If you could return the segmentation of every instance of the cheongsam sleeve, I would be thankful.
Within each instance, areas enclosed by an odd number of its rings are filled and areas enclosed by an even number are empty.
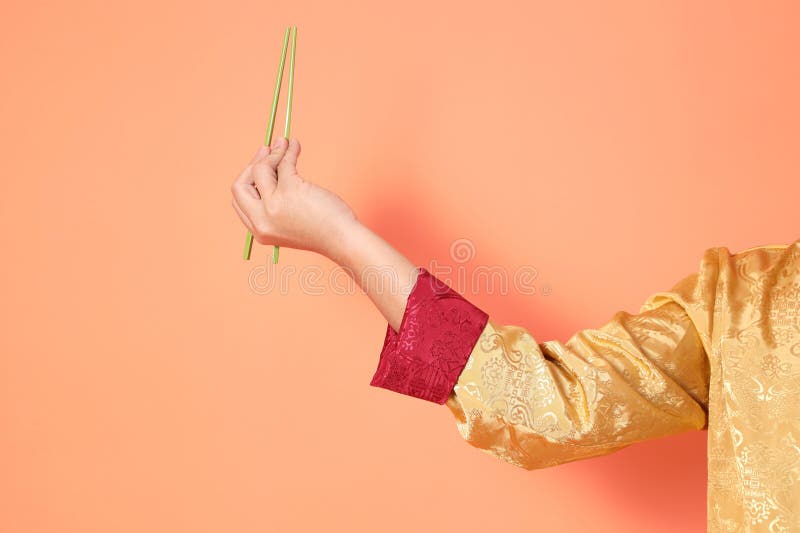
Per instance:
[[[399,329],[395,331],[388,323],[378,365],[370,385],[440,404],[445,403],[481,334],[488,320],[489,316],[422,267],[418,267],[415,285],[409,295]]]
[[[648,297],[636,314],[618,310],[605,324],[575,332],[565,343],[558,340],[538,341],[526,327],[499,324],[459,295],[444,300],[454,300],[452,306],[419,302],[420,307],[406,311],[417,318],[404,317],[404,325],[413,327],[388,332],[382,358],[396,362],[404,385],[387,388],[447,405],[465,442],[491,455],[524,469],[535,469],[611,453],[640,441],[707,427],[709,372],[708,354],[718,268],[717,249],[705,250],[699,271],[680,280],[669,291],[657,292]],[[374,377],[372,385],[384,386],[392,370]],[[437,373],[438,362],[445,360],[444,370]],[[437,327],[430,326],[431,315]]]

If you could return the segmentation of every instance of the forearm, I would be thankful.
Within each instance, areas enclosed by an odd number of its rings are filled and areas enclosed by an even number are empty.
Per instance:
[[[343,224],[337,236],[323,253],[345,270],[368,296],[394,330],[399,330],[408,297],[416,281],[418,267],[374,232],[355,218]]]
[[[469,302],[423,267],[416,265],[368,228],[357,222],[353,216],[343,229],[335,227],[332,235],[324,239],[326,255],[346,270],[366,293],[388,322],[377,366],[370,385],[444,405],[451,393],[460,373],[488,320],[487,314]]]

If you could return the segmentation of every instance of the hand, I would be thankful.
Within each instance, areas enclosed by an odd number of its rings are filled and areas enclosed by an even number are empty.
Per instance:
[[[299,174],[296,167],[301,148],[299,141],[293,138],[289,143],[281,136],[273,144],[272,148],[266,146],[259,148],[252,161],[232,184],[233,206],[242,221],[259,243],[312,251],[329,256],[343,240],[350,228],[358,222],[353,211],[338,195],[306,180]]]
[[[379,236],[358,221],[353,211],[339,196],[302,178],[295,167],[301,150],[299,142],[293,138],[289,144],[284,138],[280,138],[270,147],[261,147],[250,163],[232,185],[234,209],[259,243],[309,250],[322,254],[344,268],[364,290],[397,332],[401,322],[409,293],[418,273],[415,265]],[[383,283],[374,283],[375,266],[388,283],[396,283],[400,290],[383,290]]]

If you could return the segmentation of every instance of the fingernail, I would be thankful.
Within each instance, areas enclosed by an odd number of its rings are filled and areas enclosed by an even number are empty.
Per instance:
[[[274,149],[280,148],[284,143],[285,139],[284,137],[280,137],[274,141],[273,146]]]
[[[266,155],[269,151],[270,150],[269,146],[264,145],[259,148],[257,152],[256,156],[259,157]]]

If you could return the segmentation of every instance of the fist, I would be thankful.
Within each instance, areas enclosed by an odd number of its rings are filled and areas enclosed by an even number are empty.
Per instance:
[[[232,184],[232,205],[241,220],[259,243],[312,251],[326,256],[342,241],[349,227],[356,223],[356,216],[350,207],[336,194],[304,179],[297,170],[297,164],[301,149],[299,141],[294,138],[290,141],[280,136],[271,148],[266,146],[259,148],[254,157]]]

